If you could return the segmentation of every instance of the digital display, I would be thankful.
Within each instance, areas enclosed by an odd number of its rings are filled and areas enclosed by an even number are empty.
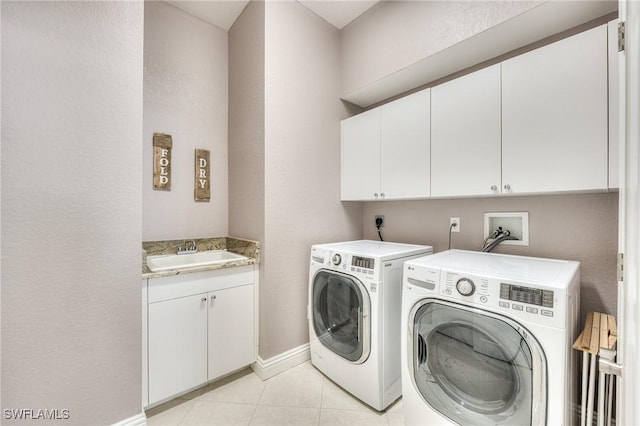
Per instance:
[[[553,291],[532,288],[501,283],[500,298],[512,301],[545,307],[548,308],[553,308]]]
[[[374,269],[374,265],[375,263],[373,258],[368,258],[357,256],[353,256],[352,259],[352,266],[357,267],[369,269]]]

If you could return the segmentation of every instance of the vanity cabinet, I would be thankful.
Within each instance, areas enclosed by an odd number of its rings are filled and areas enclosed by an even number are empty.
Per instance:
[[[385,200],[427,198],[430,194],[430,89],[426,89],[341,121],[341,200]]]
[[[256,359],[256,351],[254,338],[254,304],[246,301],[254,301],[254,285],[250,284],[221,290],[208,294],[208,379],[212,380],[235,370],[253,363]]]
[[[608,130],[607,25],[603,25],[502,62],[502,191],[509,193],[541,193],[548,192],[596,190],[608,189]]]
[[[207,308],[206,295],[196,295],[181,297],[149,304],[148,310],[149,380],[149,397],[150,403],[156,402],[180,393],[185,390],[199,386],[207,381]]]
[[[143,388],[143,397],[147,396],[148,400],[144,401],[145,406],[154,405],[186,392],[255,362],[257,354],[256,312],[257,300],[256,292],[257,270],[254,265],[214,270],[148,279],[142,295],[147,298],[146,313],[147,366],[148,372]]]
[[[500,63],[481,70],[431,88],[431,125],[432,129],[431,142],[431,193],[432,197],[486,195],[499,194],[501,186],[501,82]]]

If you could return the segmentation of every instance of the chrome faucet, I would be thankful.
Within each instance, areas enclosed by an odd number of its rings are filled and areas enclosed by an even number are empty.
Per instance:
[[[184,247],[178,245],[177,254],[187,254],[196,253],[197,251],[196,244],[195,240],[189,240],[184,243]]]

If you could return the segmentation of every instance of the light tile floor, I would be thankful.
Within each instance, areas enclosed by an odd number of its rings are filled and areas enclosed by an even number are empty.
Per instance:
[[[304,363],[263,382],[252,371],[248,369],[147,411],[148,426],[164,425],[168,426],[187,425],[201,426],[208,425],[230,425],[319,426],[403,426],[402,401],[397,401],[381,413],[367,406],[335,384],[312,366],[309,361]]]

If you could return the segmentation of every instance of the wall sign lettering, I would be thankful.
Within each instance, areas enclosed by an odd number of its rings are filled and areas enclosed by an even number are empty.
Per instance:
[[[195,201],[204,201],[208,202],[210,199],[210,167],[209,163],[210,157],[210,152],[207,150],[199,149],[195,149],[195,170],[194,193],[194,197]]]
[[[172,139],[171,135],[160,133],[154,133],[153,140],[154,151],[153,178],[153,189],[171,191],[171,161]]]

